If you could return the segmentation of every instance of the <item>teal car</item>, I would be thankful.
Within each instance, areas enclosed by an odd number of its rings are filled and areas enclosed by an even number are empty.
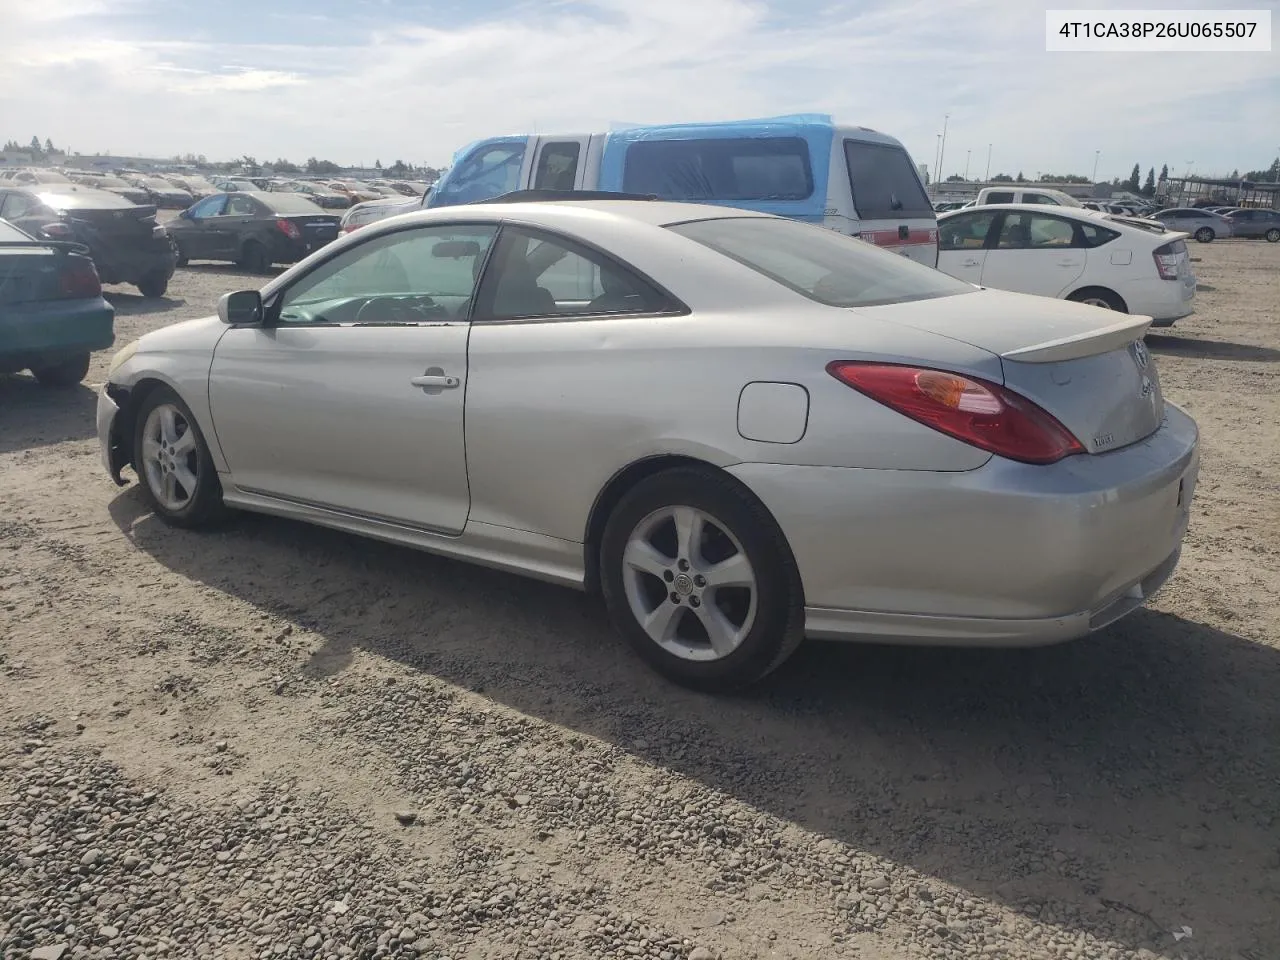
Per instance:
[[[73,243],[37,240],[5,221],[0,219],[0,375],[29,369],[40,384],[52,387],[70,387],[81,382],[89,370],[91,352],[111,347],[114,342],[114,307],[103,298],[100,278],[86,247]]]

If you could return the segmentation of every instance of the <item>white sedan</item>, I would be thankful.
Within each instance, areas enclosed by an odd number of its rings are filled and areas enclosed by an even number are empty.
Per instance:
[[[952,276],[980,286],[1072,300],[1126,313],[1153,317],[1153,326],[1171,326],[1176,320],[1192,313],[1197,284],[1185,242],[1189,234],[1168,231],[1152,221],[1087,210],[1026,204],[1007,204],[950,212],[939,216],[939,269]]]

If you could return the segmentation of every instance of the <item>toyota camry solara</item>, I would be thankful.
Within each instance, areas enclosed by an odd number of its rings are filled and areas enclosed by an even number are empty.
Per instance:
[[[757,681],[809,637],[943,644],[1036,645],[1079,637],[1132,611],[1165,582],[1177,563],[1199,465],[1196,423],[1162,396],[1154,362],[1142,343],[1149,320],[1067,302],[979,288],[824,228],[726,208],[639,200],[593,200],[448,207],[386,219],[327,246],[259,290],[226,294],[214,316],[154,330],[117,353],[99,401],[98,426],[106,467],[117,483],[131,464],[151,509],[174,526],[206,526],[230,507],[283,515],[601,593],[617,629],[649,663],[676,681],[709,690]]]

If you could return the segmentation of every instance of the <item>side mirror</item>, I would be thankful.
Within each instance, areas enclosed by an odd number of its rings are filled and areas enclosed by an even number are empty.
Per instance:
[[[258,290],[244,290],[225,294],[219,299],[217,307],[218,315],[222,322],[229,325],[249,325],[261,323],[263,318],[263,304],[261,294]]]

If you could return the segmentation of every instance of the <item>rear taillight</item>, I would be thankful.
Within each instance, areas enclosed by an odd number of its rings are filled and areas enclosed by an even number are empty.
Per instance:
[[[281,218],[276,220],[275,224],[278,229],[291,239],[298,240],[301,236],[301,232],[298,226],[293,222],[289,220]]]
[[[1179,258],[1175,243],[1169,243],[1156,248],[1153,252],[1153,257],[1159,276],[1166,280],[1178,280],[1178,266]]]
[[[60,295],[64,298],[87,298],[100,296],[102,292],[100,278],[92,261],[86,258],[78,257],[68,257],[58,277]]]
[[[1026,399],[997,384],[944,371],[901,365],[837,361],[826,366],[829,374],[872,399],[916,421],[969,444],[1011,460],[1036,464],[1048,464],[1085,451],[1081,443],[1057,419]]]
[[[73,240],[75,235],[73,229],[69,224],[61,222],[54,222],[45,225],[41,228],[41,232],[48,238],[54,240]]]

